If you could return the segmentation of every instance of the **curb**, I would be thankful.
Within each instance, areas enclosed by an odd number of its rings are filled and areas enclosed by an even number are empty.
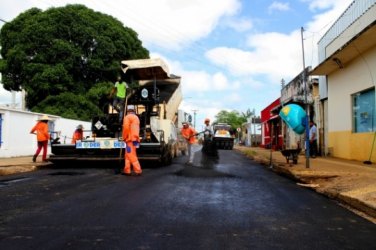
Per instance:
[[[336,193],[324,192],[317,190],[320,188],[317,186],[311,186],[309,180],[318,176],[312,175],[308,175],[302,178],[296,175],[284,167],[277,165],[273,164],[273,171],[277,173],[285,176],[295,181],[298,181],[302,183],[308,185],[299,185],[313,190],[319,194],[321,194],[331,199],[335,200],[356,210],[366,215],[366,217],[371,217],[373,221],[376,217],[376,208],[369,204],[355,197],[350,196],[342,193]],[[328,177],[336,177],[334,174]]]
[[[0,176],[12,175],[13,174],[29,172],[37,170],[43,168],[43,167],[51,165],[53,163],[22,163],[18,164],[11,164],[0,166]]]
[[[270,161],[268,161],[260,155],[251,156],[244,154],[241,150],[237,150],[242,154],[263,166],[268,168],[274,172],[281,175],[286,177],[294,181],[298,182],[297,185],[307,188],[311,189],[317,193],[325,196],[331,199],[335,200],[349,208],[359,215],[369,220],[374,223],[376,223],[376,207],[355,197],[353,197],[349,194],[336,192],[328,192],[320,190],[318,185],[311,184],[311,179],[324,178],[328,178],[328,179],[337,177],[339,176],[334,174],[324,175],[310,174],[302,175],[298,175],[293,173],[286,164],[274,161],[271,162],[272,167],[270,167]]]

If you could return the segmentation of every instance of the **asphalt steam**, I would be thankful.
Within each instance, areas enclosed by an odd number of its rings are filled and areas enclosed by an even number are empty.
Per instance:
[[[231,177],[235,177],[233,175],[219,171],[218,167],[219,163],[219,154],[214,155],[208,154],[201,151],[196,151],[194,157],[193,164],[185,164],[184,168],[174,173],[178,176],[198,178],[212,178]]]

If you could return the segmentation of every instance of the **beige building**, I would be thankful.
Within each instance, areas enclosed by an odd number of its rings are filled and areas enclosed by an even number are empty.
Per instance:
[[[318,44],[319,50],[319,65],[311,71],[310,75],[319,76],[320,98],[321,102],[319,119],[323,122],[324,132],[323,131],[325,153],[341,158],[363,161],[371,158],[371,161],[376,162],[376,146],[372,153],[376,124],[375,88],[376,80],[376,0],[355,0],[345,11],[321,39]]]

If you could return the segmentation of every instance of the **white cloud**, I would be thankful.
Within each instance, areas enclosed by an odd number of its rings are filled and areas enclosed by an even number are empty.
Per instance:
[[[353,0],[326,0],[322,1],[318,0],[314,1],[310,4],[310,9],[317,9],[333,7],[327,11],[313,16],[312,21],[307,24],[308,29],[314,32],[318,32],[321,37],[339,17],[343,13]]]
[[[272,83],[279,84],[282,78],[289,81],[301,72],[303,68],[303,55],[301,34],[301,30],[296,30],[288,34],[284,34],[274,32],[253,34],[249,35],[247,42],[249,49],[242,49],[227,47],[220,47],[214,48],[207,52],[206,56],[211,62],[228,70],[236,76],[248,76],[256,79],[258,75],[263,75],[267,76],[268,82],[252,84],[255,87]],[[339,0],[319,1],[310,1],[310,5],[311,9],[332,8],[327,11],[314,16],[311,22],[307,23],[304,29],[303,35],[305,62],[305,66],[310,66],[315,67],[317,64],[317,43],[324,33],[329,29],[331,25],[344,11],[353,0]]]
[[[347,8],[353,0],[302,0],[300,1],[309,3],[309,9],[313,11],[319,10],[332,9],[332,10],[341,9],[341,6],[345,8]]]
[[[235,30],[238,32],[244,32],[252,29],[253,28],[253,24],[251,20],[246,18],[230,18],[230,19],[225,21],[225,25],[230,28]]]
[[[118,4],[111,4],[109,11],[126,25],[137,31],[141,39],[147,45],[153,45],[170,49],[178,49],[199,39],[207,36],[215,27],[221,17],[226,16],[234,15],[240,6],[238,0],[226,0],[220,1],[212,0],[202,1],[180,0],[179,1],[171,0],[149,1],[150,0],[128,1],[122,1],[118,0],[113,2]]]
[[[241,96],[240,96],[239,92],[235,92],[231,93],[227,96],[226,101],[233,103],[239,103],[243,101]]]
[[[21,92],[14,92],[8,91],[4,89],[3,88],[2,84],[0,84],[0,106],[10,107],[14,106],[15,107],[20,108],[22,103],[21,102]]]
[[[206,56],[210,61],[227,69],[233,74],[238,76],[267,75],[270,81],[279,83],[280,79],[292,77],[300,72],[303,68],[302,57],[301,41],[299,32],[296,31],[287,35],[279,33],[267,33],[252,35],[248,36],[248,45],[250,46],[250,50],[242,50],[234,48],[221,47],[215,48],[207,52]]]
[[[81,3],[95,10],[112,15],[137,32],[145,47],[158,46],[172,50],[180,49],[189,44],[196,42],[210,34],[220,21],[224,25],[240,32],[248,31],[254,28],[251,17],[237,16],[241,7],[241,0],[209,0],[205,1],[195,0],[160,0],[156,1],[144,0],[135,1],[129,0],[96,1],[90,0],[58,0],[50,2],[37,0],[20,1],[8,0],[2,0],[2,8],[0,8],[0,18],[10,21],[23,11],[33,6],[45,9],[52,6],[63,6],[68,3]],[[208,60],[214,64],[223,67],[223,71],[212,72],[206,71],[204,67],[199,70],[192,70],[185,68],[183,58],[181,62],[164,58],[169,66],[171,73],[182,76],[183,96],[188,97],[192,93],[202,98],[195,103],[195,108],[210,107],[213,109],[205,108],[205,113],[216,112],[225,108],[225,102],[216,102],[211,100],[206,103],[203,102],[205,95],[212,93],[216,94],[231,89],[239,89],[246,87],[261,92],[256,94],[265,95],[266,88],[271,91],[278,92],[271,88],[270,84],[279,85],[282,77],[287,81],[299,74],[302,69],[302,52],[300,30],[298,29],[287,34],[273,32],[249,34],[246,41],[248,47],[237,48],[226,45],[208,50],[205,55]],[[327,11],[313,16],[312,21],[305,25],[304,39],[306,66],[315,65],[317,54],[317,41],[322,35],[349,5],[353,0],[300,0],[307,3],[312,11]],[[269,6],[269,10],[288,11],[290,7],[288,3],[282,1],[275,1]],[[0,99],[5,93],[0,90]],[[162,55],[152,54],[157,57],[163,57]],[[264,76],[261,81],[259,76]],[[235,101],[237,96],[232,96]]]
[[[54,6],[63,6],[69,3],[82,4],[97,11],[111,15],[115,17],[129,27],[137,31],[141,40],[147,45],[153,45],[165,48],[174,49],[179,49],[186,45],[206,36],[215,28],[220,18],[222,17],[235,15],[241,6],[239,0],[223,0],[219,1],[215,0],[198,1],[186,0],[161,0],[157,1],[143,0],[134,1],[130,0],[95,1],[89,0],[64,0],[54,1],[49,4],[47,2],[34,0],[22,4],[11,0],[2,0],[2,7],[0,10],[0,17],[7,18],[9,21],[17,16],[21,12],[33,6],[37,6],[42,9]]]
[[[200,92],[206,92],[210,91],[212,93],[216,91],[220,91],[225,90],[231,88],[225,75],[221,73],[216,73],[213,75],[211,75],[205,71],[180,71],[180,75],[178,70],[178,75],[184,76],[182,80],[183,88],[183,92],[193,92],[191,91]]]
[[[285,3],[280,2],[276,2],[276,1],[272,3],[268,8],[268,12],[271,13],[275,11],[275,10],[278,11],[286,11],[290,10],[290,7],[288,2],[283,2]]]
[[[172,61],[164,59],[169,66],[170,72],[177,75],[182,76],[182,86],[183,94],[188,96],[192,93],[209,92],[213,93],[217,91],[224,91],[228,89],[235,89],[239,87],[239,84],[235,83],[230,83],[226,75],[221,72],[217,72],[213,74],[208,73],[207,71],[201,70],[185,70],[180,62],[176,61]]]
[[[12,103],[11,102],[11,96],[10,92],[9,92],[4,89],[3,88],[1,83],[0,86],[0,105],[4,105]]]
[[[223,73],[219,72],[217,73],[216,73],[212,76],[213,84],[212,88],[215,90],[224,90],[229,88],[229,84],[227,79],[225,75]]]

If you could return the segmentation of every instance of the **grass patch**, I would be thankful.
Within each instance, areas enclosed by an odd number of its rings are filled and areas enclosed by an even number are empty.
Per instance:
[[[258,153],[253,150],[249,149],[243,149],[245,150],[241,150],[246,156],[252,159],[254,159],[257,154]]]

